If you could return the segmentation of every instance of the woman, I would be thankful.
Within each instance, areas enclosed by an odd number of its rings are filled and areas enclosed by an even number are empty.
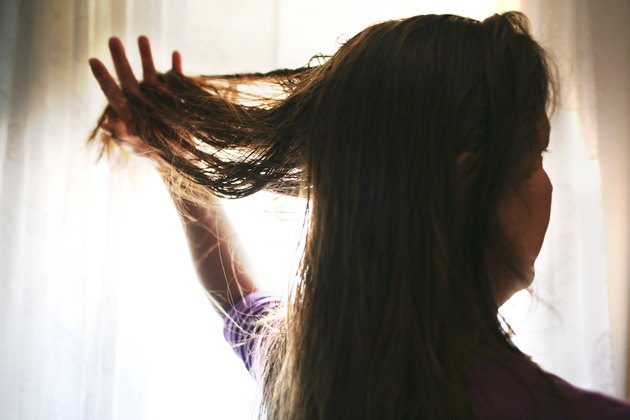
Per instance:
[[[546,110],[554,107],[555,83],[545,53],[529,35],[526,16],[515,12],[493,16],[481,22],[454,16],[420,16],[373,25],[355,36],[321,65],[261,74],[184,78],[179,55],[174,52],[172,72],[156,74],[146,38],[139,38],[145,81],[139,85],[130,69],[120,40],[110,42],[120,88],[98,59],[89,62],[111,105],[98,123],[113,139],[153,158],[189,216],[184,221],[201,280],[226,317],[226,336],[263,386],[263,411],[269,418],[294,419],[369,418],[630,418],[630,405],[577,389],[540,368],[514,346],[497,318],[497,308],[516,291],[528,287],[548,223],[552,188],[540,158],[550,139]],[[239,264],[239,256],[226,239],[230,232],[219,206],[209,205],[207,194],[236,198],[264,189],[307,195],[308,230],[299,278],[286,305],[260,293]],[[282,88],[283,96],[243,94],[242,85]]]

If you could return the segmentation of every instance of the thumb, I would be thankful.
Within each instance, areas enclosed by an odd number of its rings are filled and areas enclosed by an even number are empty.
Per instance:
[[[174,51],[172,54],[172,70],[180,74],[183,74],[182,64],[182,60],[181,55],[178,51]]]
[[[112,120],[107,120],[100,125],[100,128],[106,132],[110,137],[118,139],[125,139],[131,136],[131,134],[126,125],[122,120],[118,119],[114,119]]]

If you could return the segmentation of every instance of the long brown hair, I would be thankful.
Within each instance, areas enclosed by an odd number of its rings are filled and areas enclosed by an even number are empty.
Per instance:
[[[389,418],[459,418],[472,416],[468,367],[475,354],[485,350],[510,363],[537,368],[513,346],[499,322],[486,261],[488,250],[519,279],[518,261],[497,222],[497,204],[508,188],[528,174],[536,157],[536,125],[546,106],[553,102],[554,81],[545,52],[530,36],[526,16],[516,12],[495,15],[482,22],[450,15],[428,15],[378,23],[357,34],[321,64],[263,74],[187,77],[170,72],[161,76],[160,84],[142,83],[140,95],[126,94],[138,117],[133,128],[170,168],[183,191],[204,191],[235,199],[265,189],[288,193],[305,192],[309,202],[309,226],[299,282],[295,285],[280,334],[271,335],[263,371],[264,413],[272,419]],[[277,95],[246,94],[247,86],[274,88]]]

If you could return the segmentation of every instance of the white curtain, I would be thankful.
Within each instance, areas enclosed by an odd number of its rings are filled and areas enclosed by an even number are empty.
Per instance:
[[[629,30],[625,29],[630,22],[630,7],[624,2],[597,2],[585,0],[555,0],[551,2],[531,0],[522,2],[521,8],[532,20],[535,33],[544,45],[549,47],[558,66],[563,91],[560,109],[552,120],[550,153],[545,157],[545,164],[554,186],[551,222],[538,264],[533,298],[524,292],[503,307],[503,311],[512,321],[517,333],[516,341],[544,367],[580,386],[626,397],[626,376],[628,309],[628,283],[627,254],[630,250],[628,216],[630,177],[620,178],[612,177],[610,168],[630,166],[630,125],[627,118],[630,81],[629,60],[618,62],[616,58],[627,56]],[[608,221],[603,218],[602,180],[608,184]],[[599,34],[605,24],[611,27],[610,34],[621,32],[621,36],[604,38]],[[616,98],[601,93],[613,90],[623,92]],[[612,103],[620,108],[616,117],[609,113]],[[627,153],[617,156],[609,151],[612,147]],[[616,216],[619,211],[625,209],[625,217]],[[614,66],[605,70],[601,63]],[[609,234],[606,242],[605,221]],[[599,126],[603,120],[608,127]],[[616,271],[608,270],[610,264]]]
[[[84,142],[105,102],[86,65],[89,57],[107,58],[106,39],[113,34],[122,37],[137,69],[136,35],[145,34],[152,38],[158,67],[166,70],[171,49],[179,48],[184,58],[184,70],[191,74],[263,70],[303,65],[313,53],[333,53],[338,43],[374,21],[432,12],[449,12],[482,18],[496,11],[522,7],[519,1],[486,1],[468,2],[370,1],[240,0],[235,2],[192,0],[58,0],[47,2],[31,0],[3,0],[0,9],[0,419],[157,419],[248,418],[256,411],[255,385],[223,340],[220,322],[197,284],[174,209],[149,164],[137,158],[97,163],[95,153]],[[583,99],[578,95],[554,119],[552,144],[548,162],[555,188],[552,221],[535,288],[540,299],[533,310],[523,295],[506,306],[505,313],[517,329],[519,342],[545,367],[582,386],[612,393],[613,383],[598,168],[592,129],[579,123],[590,110],[575,106]],[[301,203],[263,195],[227,204],[257,266],[257,278],[267,288],[281,291],[289,278],[299,232]],[[556,16],[539,7],[533,11],[537,30],[549,29]],[[582,40],[567,35],[569,52]],[[570,54],[562,59],[577,60]]]

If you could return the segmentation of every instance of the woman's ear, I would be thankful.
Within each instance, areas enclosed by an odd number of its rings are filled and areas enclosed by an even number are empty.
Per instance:
[[[455,169],[457,176],[460,176],[466,174],[474,161],[477,159],[478,153],[467,151],[460,154],[456,157],[455,165]]]
[[[456,159],[456,165],[459,167],[466,164],[471,161],[471,160],[475,155],[476,157],[476,153],[470,152],[469,150],[458,155]]]

